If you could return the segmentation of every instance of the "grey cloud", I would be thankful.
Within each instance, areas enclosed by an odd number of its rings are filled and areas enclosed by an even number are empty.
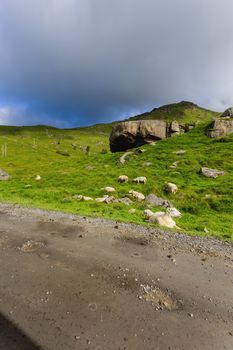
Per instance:
[[[115,119],[147,110],[159,105],[186,99],[216,110],[221,110],[233,103],[233,68],[232,64],[233,44],[233,31],[231,15],[233,10],[232,0],[120,0],[116,1],[102,0],[14,0],[0,0],[0,119],[10,124],[49,123],[64,126],[74,126]]]

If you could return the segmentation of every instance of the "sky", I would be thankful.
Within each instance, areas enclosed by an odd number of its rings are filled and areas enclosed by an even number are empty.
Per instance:
[[[158,106],[183,100],[188,100],[210,109],[222,111],[233,104],[233,26],[232,22],[233,0],[39,0],[0,0],[0,124],[24,125],[41,124],[54,125],[60,127],[75,127],[120,119],[150,110]]]

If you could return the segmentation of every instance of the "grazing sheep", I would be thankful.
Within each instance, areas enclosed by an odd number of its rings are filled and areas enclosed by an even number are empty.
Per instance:
[[[172,194],[176,194],[178,190],[178,188],[175,184],[171,183],[167,183],[166,186],[166,191],[172,193]]]
[[[133,180],[133,181],[137,183],[146,184],[147,183],[147,179],[148,178],[144,177],[140,176],[142,177],[138,177]]]
[[[100,198],[97,198],[94,200],[98,203],[104,203],[105,201],[105,200],[110,196],[106,195]]]
[[[115,188],[107,186],[103,188],[102,187],[102,191],[104,191],[108,193],[111,193],[116,191]]]
[[[129,179],[128,176],[124,175],[122,175],[118,177],[118,182],[120,183],[124,183],[128,182]]]
[[[129,193],[130,194],[136,199],[140,201],[141,201],[145,200],[145,196],[143,194],[133,190],[130,190]]]

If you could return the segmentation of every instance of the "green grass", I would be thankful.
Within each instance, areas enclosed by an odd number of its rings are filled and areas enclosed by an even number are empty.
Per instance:
[[[153,109],[151,112],[147,113],[134,117],[133,117],[128,120],[141,119],[163,119],[169,121],[176,120],[181,123],[187,124],[195,122],[206,122],[211,121],[214,117],[219,115],[219,113],[208,110],[200,107],[190,102],[183,101],[181,102],[168,105]]]
[[[88,216],[109,218],[116,220],[141,224],[147,224],[143,215],[144,203],[135,203],[129,207],[122,204],[103,204],[92,202],[78,202],[71,197],[76,194],[88,195],[95,198],[103,195],[101,188],[108,185],[115,187],[117,191],[116,196],[121,197],[126,195],[130,189],[134,189],[145,194],[154,193],[159,196],[171,200],[176,208],[182,212],[183,216],[176,221],[182,232],[204,236],[212,236],[233,241],[233,160],[232,156],[233,146],[233,135],[220,140],[211,139],[205,136],[205,130],[209,122],[205,121],[188,133],[161,141],[154,146],[147,145],[142,147],[147,151],[141,154],[135,153],[124,166],[120,166],[116,163],[122,153],[109,153],[108,137],[112,126],[106,125],[70,130],[62,130],[42,126],[17,128],[13,127],[0,127],[0,167],[7,171],[12,177],[10,181],[0,182],[0,201],[47,209],[58,210]],[[225,171],[225,175],[215,179],[204,178],[199,172],[202,166],[220,169]],[[168,195],[164,190],[165,182],[175,182],[179,188],[177,195]],[[149,179],[146,185],[133,184],[132,179],[137,176],[145,176]],[[117,177],[123,174],[128,175],[131,180],[126,184],[117,184]],[[2,144],[7,144],[7,157],[3,157],[1,153]],[[179,162],[178,167],[174,169],[169,168],[175,160]],[[173,153],[181,149],[187,151],[182,156]],[[127,213],[131,207],[137,209],[135,214]],[[37,174],[41,176],[41,182],[34,181]],[[153,166],[147,167],[142,165],[146,162],[151,162]],[[87,146],[91,146],[88,156],[85,151]],[[90,165],[96,168],[92,170],[88,169]],[[205,227],[210,232],[204,233]],[[26,184],[33,187],[26,188]]]

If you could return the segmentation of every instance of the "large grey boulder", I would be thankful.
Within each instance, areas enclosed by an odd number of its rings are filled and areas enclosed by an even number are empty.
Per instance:
[[[202,167],[201,170],[202,175],[206,176],[204,177],[212,178],[216,178],[220,176],[222,176],[226,173],[225,172],[220,170],[208,168],[206,167]]]
[[[233,107],[229,107],[231,108],[226,109],[219,117],[215,119],[211,126],[211,128],[208,133],[208,135],[212,138],[218,138],[226,136],[233,133]]]
[[[161,140],[171,136],[179,135],[184,132],[188,132],[189,130],[188,126],[184,125],[180,125],[177,121],[167,122],[163,120],[136,120],[132,121],[121,122],[113,127],[112,132],[110,136],[110,148],[112,152],[124,151],[133,148],[141,146],[145,144],[154,144],[155,141]]]
[[[123,151],[127,150],[132,148],[141,146],[147,143],[150,143],[156,140],[166,139],[167,135],[167,123],[162,120],[140,120],[138,121],[133,121],[123,122],[114,126],[111,133],[110,138],[110,148],[112,152]]]
[[[220,117],[224,118],[228,117],[233,118],[233,107],[229,107],[231,108],[226,109],[221,115]]]
[[[166,208],[171,206],[171,204],[168,200],[158,197],[154,194],[153,195],[152,193],[147,196],[146,195],[145,202],[151,206],[160,207],[166,207]]]
[[[229,119],[227,118],[219,118],[215,119],[214,123],[211,125],[211,129],[208,133],[211,138],[218,138],[223,137],[229,135],[233,133],[233,117]]]

